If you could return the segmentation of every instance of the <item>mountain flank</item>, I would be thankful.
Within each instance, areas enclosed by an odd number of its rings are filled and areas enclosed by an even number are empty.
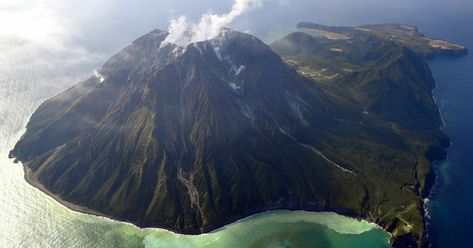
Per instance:
[[[450,142],[441,130],[442,122],[431,92],[436,85],[420,51],[374,33],[353,29],[358,35],[351,34],[345,30],[329,37],[317,34],[305,24],[304,28],[268,45],[253,36],[224,28],[217,38],[180,47],[170,44],[160,46],[168,33],[158,30],[148,33],[114,56],[93,76],[43,103],[31,117],[25,133],[10,154],[27,167],[26,179],[59,199],[90,211],[147,227],[162,227],[182,233],[198,233],[207,232],[252,214],[273,209],[301,209],[313,211],[330,211],[375,222],[392,232],[394,246],[414,245],[418,247],[426,245],[423,199],[427,196],[434,179],[431,162],[445,156],[444,149]]]

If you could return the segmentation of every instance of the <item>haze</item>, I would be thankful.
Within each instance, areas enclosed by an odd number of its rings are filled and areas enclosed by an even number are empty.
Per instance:
[[[207,0],[200,1],[186,0],[175,1],[167,0],[142,0],[138,2],[121,0],[75,0],[71,1],[49,0],[19,0],[15,1],[1,0],[0,5],[0,82],[5,85],[10,85],[27,95],[29,90],[35,89],[35,106],[44,99],[92,75],[94,69],[98,69],[107,58],[127,45],[136,38],[156,28],[166,30],[172,20],[184,15],[189,22],[197,23],[203,15],[210,12],[221,15],[230,11],[234,1],[230,0],[215,1]],[[309,21],[331,25],[357,25],[369,23],[379,23],[396,22],[417,25],[426,35],[454,40],[461,43],[465,38],[465,32],[452,30],[453,23],[466,22],[465,17],[473,15],[473,2],[464,0],[450,1],[447,8],[442,0],[421,0],[417,1],[403,0],[394,2],[385,0],[317,0],[262,0],[262,6],[243,13],[228,24],[232,28],[253,34],[267,42],[277,39],[292,30],[299,21]],[[12,113],[7,109],[2,109],[0,114],[11,117],[12,123],[20,113]],[[11,96],[4,92],[0,93],[7,102]],[[451,30],[450,37],[445,37],[442,30]],[[0,122],[8,124],[9,120],[5,119]]]

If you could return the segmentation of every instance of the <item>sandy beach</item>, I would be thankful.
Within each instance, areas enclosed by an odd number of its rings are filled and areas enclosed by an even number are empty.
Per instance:
[[[85,207],[74,204],[64,200],[60,196],[53,193],[49,191],[42,185],[34,174],[29,167],[25,166],[23,166],[25,175],[24,177],[27,182],[44,193],[48,195],[61,204],[65,206],[69,209],[81,213],[93,215],[107,217],[107,216],[98,212]]]

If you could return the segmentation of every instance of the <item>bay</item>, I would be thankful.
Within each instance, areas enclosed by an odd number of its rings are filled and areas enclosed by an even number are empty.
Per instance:
[[[115,6],[83,20],[76,15],[74,5],[60,7],[78,26],[83,28],[81,37],[66,45],[47,45],[0,38],[0,117],[0,186],[0,247],[141,247],[145,246],[152,247],[219,247],[233,245],[241,247],[387,247],[388,234],[371,224],[328,213],[284,212],[272,212],[248,218],[211,234],[198,236],[177,235],[164,230],[148,229],[139,229],[132,225],[98,217],[81,214],[69,210],[25,182],[21,165],[12,163],[7,157],[8,152],[23,132],[26,122],[34,109],[45,99],[84,79],[109,56],[138,36],[156,27],[166,28],[168,19],[183,13],[195,18],[206,10],[223,11],[231,5],[231,1],[223,1],[217,5],[211,1],[203,1],[196,9],[188,10],[189,0],[178,2],[144,0],[133,4],[117,1]],[[473,58],[469,55],[462,58],[439,58],[429,62],[439,87],[434,92],[446,124],[445,132],[452,138],[452,147],[448,150],[449,158],[436,166],[439,177],[436,193],[432,195],[428,207],[431,218],[430,237],[437,247],[471,247],[473,240],[469,226],[473,219],[473,165]],[[256,10],[234,24],[237,29],[250,31],[266,41],[270,41],[291,30],[298,21],[310,21],[333,25],[355,25],[392,22],[414,24],[427,35],[442,38],[473,47],[473,33],[470,26],[473,21],[473,2],[465,0],[376,1],[372,0],[348,1],[307,0],[279,1],[265,1],[265,8]],[[86,8],[87,0],[79,6]]]

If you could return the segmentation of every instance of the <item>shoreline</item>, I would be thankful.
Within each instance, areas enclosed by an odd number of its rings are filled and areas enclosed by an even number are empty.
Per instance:
[[[110,221],[124,224],[128,224],[140,230],[149,230],[158,229],[161,231],[166,231],[176,235],[187,235],[195,236],[204,235],[220,231],[232,225],[240,222],[252,217],[263,214],[280,211],[302,211],[310,213],[334,213],[344,217],[358,221],[365,221],[380,228],[390,236],[389,242],[392,246],[395,240],[391,231],[375,222],[368,216],[359,216],[352,213],[348,213],[334,209],[321,209],[317,210],[303,209],[289,209],[285,208],[267,209],[262,209],[242,215],[213,227],[208,227],[204,229],[188,230],[180,230],[172,229],[160,226],[149,226],[141,224],[115,216],[105,214],[91,209],[87,207],[78,205],[65,200],[61,196],[50,191],[40,182],[34,172],[26,165],[22,163],[25,181],[29,184],[43,193],[49,196],[54,200],[71,211],[100,218],[104,218]],[[446,156],[442,157],[430,161],[430,165],[433,172],[432,183],[426,192],[426,195],[422,199],[421,207],[424,220],[425,233],[424,244],[420,247],[432,247],[432,243],[430,237],[430,219],[428,215],[427,201],[433,197],[438,181],[438,174],[434,167],[434,163],[445,160]],[[432,97],[437,107],[440,117],[441,123],[439,129],[442,133],[446,126],[441,110],[443,106],[439,104],[439,102],[434,93],[437,88],[437,82],[432,90]],[[446,150],[450,145],[441,148],[446,154]],[[324,225],[328,228],[331,227]],[[15,159],[14,157],[9,157]]]
[[[441,176],[438,170],[439,163],[441,163],[448,160],[448,151],[451,147],[453,142],[445,131],[447,124],[445,121],[442,110],[444,106],[440,102],[441,100],[439,96],[435,94],[439,89],[438,83],[436,79],[436,75],[432,72],[435,82],[435,87],[432,91],[432,97],[437,107],[441,122],[440,130],[449,138],[449,144],[442,148],[445,153],[444,156],[441,158],[430,161],[430,166],[433,173],[433,181],[429,188],[426,196],[423,200],[423,208],[425,224],[425,229],[427,244],[425,245],[429,248],[436,247],[435,243],[432,242],[431,235],[431,229],[432,223],[431,216],[429,210],[429,204],[432,199],[434,199],[439,187],[439,181]],[[468,54],[468,51],[465,46],[466,53],[464,55]]]
[[[62,198],[58,195],[51,192],[44,187],[34,175],[29,167],[25,165],[21,165],[23,166],[24,176],[25,181],[29,184],[43,193],[49,196],[54,200],[64,206],[68,209],[72,211],[78,212],[84,214],[96,216],[109,218],[109,217],[96,211],[90,209],[86,207],[80,206],[67,201]]]
[[[195,236],[206,235],[218,232],[227,228],[232,225],[237,224],[248,219],[266,214],[281,212],[298,212],[314,214],[335,214],[345,218],[359,222],[365,222],[371,225],[372,229],[379,229],[384,231],[389,237],[388,241],[391,245],[393,241],[393,235],[392,233],[375,222],[371,221],[367,218],[352,216],[345,214],[341,214],[334,211],[310,211],[302,209],[295,210],[285,209],[274,209],[257,212],[227,223],[219,227],[210,229],[210,230],[199,233],[185,233],[175,230],[163,227],[141,226],[135,223],[129,221],[117,219],[117,218],[95,211],[89,208],[78,205],[65,200],[58,195],[53,193],[45,188],[34,175],[29,167],[22,164],[23,168],[25,181],[33,187],[48,196],[61,205],[70,211],[82,214],[99,218],[104,218],[110,221],[122,224],[130,225],[136,228],[144,231],[149,230],[154,230],[159,229],[159,231],[165,231],[180,236],[182,235],[187,236]],[[321,223],[316,223],[334,231],[338,232],[336,229],[328,225]]]

